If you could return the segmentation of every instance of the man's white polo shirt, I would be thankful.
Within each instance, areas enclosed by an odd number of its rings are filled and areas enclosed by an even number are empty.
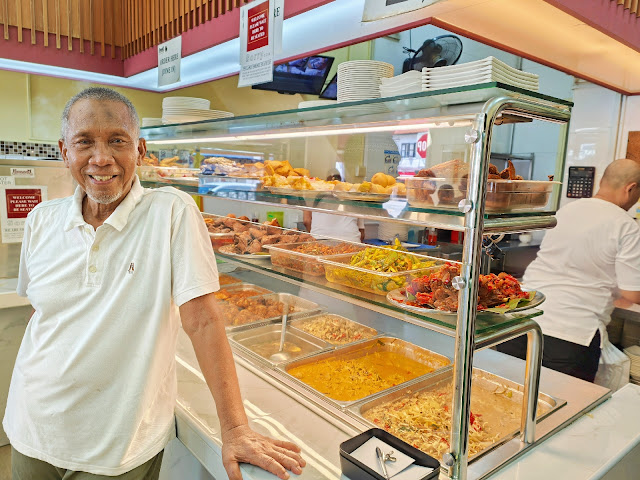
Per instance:
[[[26,222],[17,293],[28,297],[35,311],[28,325],[14,368],[3,426],[14,448],[25,455],[39,459],[61,468],[111,476],[119,475],[141,465],[161,451],[174,433],[174,408],[176,392],[175,347],[179,325],[178,306],[219,288],[217,269],[207,230],[195,203],[188,195],[170,187],[153,190],[142,189],[137,177],[131,191],[104,224],[95,230],[84,221],[81,208],[84,192],[78,187],[74,196],[42,203],[31,212]]]

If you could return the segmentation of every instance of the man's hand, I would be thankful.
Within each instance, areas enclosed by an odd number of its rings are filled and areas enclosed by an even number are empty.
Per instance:
[[[250,463],[278,476],[281,480],[285,480],[289,478],[287,470],[299,475],[306,463],[300,455],[300,449],[293,443],[269,438],[255,432],[248,425],[240,425],[226,432],[222,436],[223,443],[222,450],[222,456],[223,464],[230,480],[243,480],[238,463]]]

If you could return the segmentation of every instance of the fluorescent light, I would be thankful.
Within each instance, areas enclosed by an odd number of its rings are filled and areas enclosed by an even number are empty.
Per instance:
[[[233,135],[223,134],[213,137],[199,137],[172,139],[146,139],[147,144],[161,145],[174,144],[205,143],[220,143],[236,141],[255,140],[269,140],[276,139],[342,135],[348,134],[367,133],[389,132],[416,133],[430,129],[444,127],[449,127],[450,123],[426,123],[400,124],[385,121],[382,125],[376,124],[369,126],[354,127],[346,126],[336,126],[332,128],[324,128],[315,129],[308,127],[304,129],[286,130],[276,131],[272,133],[263,133],[259,132],[240,135]],[[462,121],[453,124],[458,127],[471,125],[470,121]]]

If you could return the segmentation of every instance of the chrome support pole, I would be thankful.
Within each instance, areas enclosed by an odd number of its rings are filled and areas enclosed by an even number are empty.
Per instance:
[[[454,480],[467,480],[470,404],[476,315],[477,311],[477,297],[482,238],[484,231],[484,207],[486,196],[486,181],[491,150],[491,137],[495,120],[502,111],[508,110],[526,116],[564,123],[570,120],[570,109],[561,109],[519,98],[497,97],[486,102],[465,139],[471,146],[470,163],[467,198],[461,202],[460,207],[465,213],[465,236],[460,278],[456,283],[460,290],[459,296],[453,372],[453,396],[450,449],[441,462],[443,475]],[[534,334],[528,335],[527,387],[526,396],[528,404],[525,413],[526,439],[533,441],[535,430],[535,412],[537,405],[538,388],[529,382],[539,382],[539,368],[535,368],[532,350],[537,348]]]
[[[535,443],[535,432],[540,378],[543,348],[543,336],[539,325],[531,318],[523,322],[503,330],[494,332],[476,340],[476,350],[490,347],[518,337],[527,334],[527,350],[523,399],[524,404],[522,409],[520,431],[520,440],[528,444]]]

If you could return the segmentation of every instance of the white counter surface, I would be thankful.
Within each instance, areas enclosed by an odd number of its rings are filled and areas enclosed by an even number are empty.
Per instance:
[[[489,477],[493,480],[524,480],[546,478],[574,479],[578,480],[602,478],[615,464],[640,443],[640,387],[633,385],[627,385],[602,404],[525,454],[508,467]],[[327,479],[337,480],[341,475],[338,450],[340,443],[359,432],[330,417],[303,399],[288,395],[274,386],[274,380],[247,367],[243,359],[237,359],[238,374],[245,406],[252,427],[258,431],[279,438],[291,440],[301,446],[308,465],[301,476],[306,480]],[[178,406],[176,412],[179,438],[217,480],[226,479],[221,460],[221,444],[218,421],[213,400],[198,368],[188,337],[181,331],[178,343]],[[246,465],[241,468],[245,479],[271,480],[275,477],[255,467]],[[502,354],[491,350],[478,352],[478,358],[490,364],[502,360]],[[547,375],[559,374],[547,370]]]

